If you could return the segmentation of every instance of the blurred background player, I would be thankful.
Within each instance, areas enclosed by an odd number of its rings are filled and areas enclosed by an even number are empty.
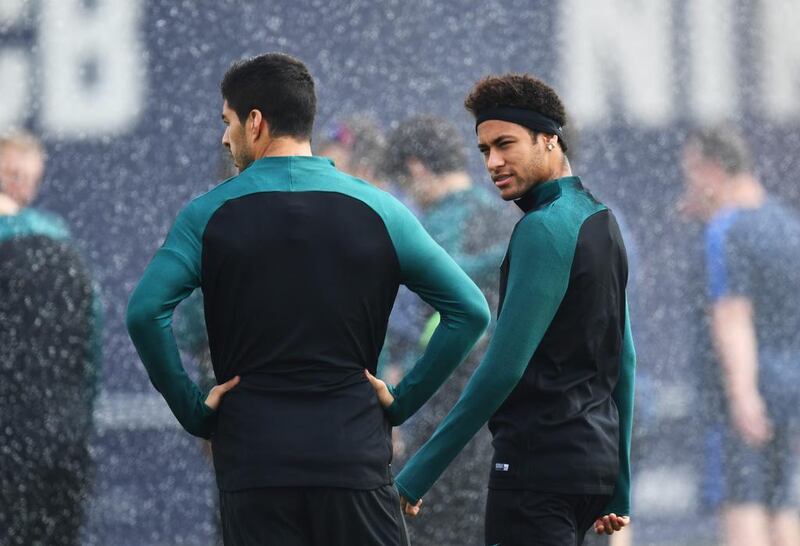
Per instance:
[[[685,192],[682,203],[685,212],[705,223],[705,244],[710,333],[719,365],[719,388],[723,394],[722,444],[723,483],[722,488],[722,535],[725,546],[797,546],[800,542],[800,524],[795,483],[797,427],[800,410],[800,311],[800,216],[767,193],[754,173],[750,151],[741,133],[735,127],[723,126],[692,132],[683,149]]]
[[[88,268],[70,241],[65,224],[58,216],[28,207],[36,197],[44,169],[45,155],[41,144],[30,133],[19,132],[0,138],[0,545],[78,545],[91,474],[91,462],[88,445],[99,374],[99,326],[96,301]]]
[[[454,125],[445,118],[425,114],[405,120],[390,134],[384,168],[390,178],[397,181],[414,204],[423,226],[477,284],[493,310],[497,305],[500,264],[517,215],[510,207],[501,207],[485,186],[474,183],[469,173],[464,140]],[[408,521],[414,545],[467,546],[480,543],[483,526],[482,514],[486,497],[485,468],[491,458],[491,439],[484,428],[468,445],[425,498],[431,512],[424,517]],[[427,440],[452,407],[484,354],[487,336],[475,349],[447,382],[402,431],[407,453],[413,453]],[[439,316],[428,306],[418,306],[415,317],[417,341],[403,349],[396,360],[404,369],[414,363],[413,359],[425,345],[431,329],[438,324]]]
[[[370,116],[365,114],[358,114],[353,116],[336,121],[315,147],[317,155],[324,156],[333,160],[337,168],[351,175],[369,182],[383,190],[395,193],[396,187],[381,173],[380,164],[386,149],[386,137],[378,122]]]

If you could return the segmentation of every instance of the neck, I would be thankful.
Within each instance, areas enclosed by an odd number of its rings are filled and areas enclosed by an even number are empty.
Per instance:
[[[554,167],[551,172],[551,176],[550,180],[572,176],[571,166],[570,165],[567,156],[561,153],[560,158],[556,158],[556,163]]]
[[[266,142],[256,149],[255,160],[267,157],[292,156],[312,156],[310,140],[297,140],[291,137],[278,137],[280,138],[270,139]]]

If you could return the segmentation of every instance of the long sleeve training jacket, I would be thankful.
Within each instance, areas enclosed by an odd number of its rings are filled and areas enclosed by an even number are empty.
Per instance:
[[[629,451],[632,423],[635,357],[626,302],[627,260],[619,229],[611,212],[586,191],[576,176],[539,184],[516,203],[526,212],[514,230],[501,271],[500,302],[497,326],[485,356],[456,405],[429,440],[397,476],[397,487],[410,502],[421,498],[467,442],[488,420],[495,451],[488,487],[499,489],[526,489],[569,494],[613,495],[608,509],[618,514],[630,514],[630,476]]]
[[[187,432],[212,439],[219,488],[229,490],[271,486],[320,486],[371,489],[391,482],[391,424],[399,424],[416,412],[461,361],[487,326],[490,314],[483,295],[451,258],[430,238],[411,213],[392,196],[339,171],[326,158],[293,156],[260,158],[240,174],[190,202],[178,216],[166,240],[148,266],[129,303],[127,321],[130,335],[153,383]],[[421,360],[395,389],[396,403],[385,413],[362,371],[375,369],[395,295],[402,282],[440,312],[443,319]],[[202,287],[212,363],[218,384],[240,375],[242,382],[225,396],[217,413],[204,405],[204,394],[184,372],[171,328],[173,309],[197,287]]]

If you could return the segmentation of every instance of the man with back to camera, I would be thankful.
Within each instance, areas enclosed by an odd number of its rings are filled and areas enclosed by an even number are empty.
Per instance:
[[[310,144],[316,102],[313,79],[301,61],[275,52],[232,64],[222,80],[224,143],[241,173],[190,202],[179,214],[164,243],[147,268],[129,303],[127,321],[132,339],[152,381],[185,429],[195,435],[211,438],[220,499],[224,540],[227,545],[405,545],[407,540],[397,492],[392,485],[390,424],[401,424],[425,402],[465,356],[489,323],[488,306],[477,288],[396,199],[367,183],[336,170],[328,159],[312,156]],[[444,321],[416,366],[395,390],[395,403],[384,412],[370,386],[394,297],[402,282],[441,312]],[[185,375],[170,326],[172,309],[198,286],[202,288],[211,357],[218,385],[206,395]]]
[[[406,514],[415,515],[420,509],[418,501],[473,435],[488,419],[494,448],[486,510],[485,539],[487,545],[554,545],[581,544],[593,521],[596,532],[611,534],[628,524],[630,511],[629,449],[632,420],[635,357],[626,302],[627,263],[624,245],[613,214],[593,197],[571,172],[561,129],[566,120],[562,103],[552,88],[528,75],[489,76],[475,84],[464,105],[475,116],[479,150],[502,199],[515,202],[525,213],[513,232],[501,270],[500,297],[497,325],[484,358],[458,402],[427,443],[410,460],[396,479]],[[391,402],[391,391],[376,381],[375,388],[383,406]]]
[[[45,544],[63,546],[79,544],[93,470],[89,449],[94,404],[98,390],[100,343],[99,307],[89,268],[71,240],[67,226],[59,216],[30,206],[38,193],[45,166],[45,150],[37,138],[23,130],[0,136],[0,447],[0,545]]]
[[[800,297],[796,288],[800,285],[800,220],[797,213],[769,195],[753,173],[752,160],[745,139],[735,127],[723,126],[692,131],[683,149],[685,191],[682,204],[685,212],[705,223],[705,249],[710,332],[719,366],[719,385],[707,395],[710,399],[718,390],[723,401],[720,412],[711,412],[722,428],[722,542],[727,546],[800,546],[800,521],[795,488],[797,427],[800,403],[797,385],[800,381],[800,341],[796,332],[800,331]]]

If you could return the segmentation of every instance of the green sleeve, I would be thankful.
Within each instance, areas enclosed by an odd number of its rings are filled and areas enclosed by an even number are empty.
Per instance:
[[[182,364],[172,328],[172,318],[175,307],[199,285],[200,249],[199,227],[191,219],[190,205],[178,217],[162,248],[158,251],[146,269],[128,304],[127,325],[132,340],[154,386],[164,397],[173,413],[184,428],[193,435],[209,438],[214,430],[215,412],[204,404],[205,396],[187,374]]]
[[[557,311],[567,289],[575,244],[574,239],[547,229],[535,215],[530,215],[520,223],[512,239],[506,295],[496,328],[485,356],[456,404],[428,441],[410,460],[396,479],[397,486],[402,495],[414,503],[422,497],[465,445],[497,410],[518,383]]]
[[[422,356],[394,389],[395,402],[386,410],[391,424],[399,425],[416,412],[436,391],[456,367],[460,364],[488,326],[490,314],[486,301],[479,289],[444,250],[435,242],[410,212],[403,208],[398,210],[388,227],[399,260],[402,282],[440,313],[441,321]]]
[[[633,417],[636,357],[631,331],[629,313],[626,302],[625,332],[623,341],[622,364],[619,380],[612,395],[618,409],[620,430],[619,441],[619,474],[612,497],[603,514],[631,515],[631,482],[630,451]]]

